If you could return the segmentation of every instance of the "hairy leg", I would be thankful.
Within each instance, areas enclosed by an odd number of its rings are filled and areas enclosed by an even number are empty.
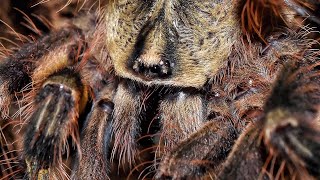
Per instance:
[[[280,157],[286,165],[286,168],[289,169],[291,174],[302,178],[310,176],[320,178],[320,154],[320,127],[319,112],[320,88],[319,83],[320,76],[319,65],[319,61],[317,57],[311,57],[303,59],[298,59],[295,61],[287,64],[280,76],[271,96],[265,107],[266,113],[264,120],[264,127],[262,132],[264,139],[264,141],[271,155]]]
[[[9,116],[9,107],[12,101],[15,92],[21,91],[27,84],[31,82],[31,77],[35,78],[39,81],[43,81],[43,78],[49,74],[66,66],[74,64],[74,59],[69,57],[69,52],[72,58],[75,51],[72,51],[73,47],[77,47],[82,44],[83,40],[81,40],[81,33],[76,29],[70,28],[53,33],[49,36],[45,36],[36,42],[24,45],[21,49],[2,61],[0,63],[0,88],[1,92],[0,99],[0,110],[2,116]]]
[[[81,157],[79,154],[79,161],[73,173],[75,174],[73,178],[78,179],[106,179],[108,176],[109,166],[108,162],[109,157],[108,157],[111,140],[110,141],[111,127],[110,125],[111,121],[111,117],[113,110],[112,94],[113,89],[111,89],[110,84],[103,88],[100,94],[95,101],[92,107],[91,113],[88,116],[83,130],[81,136]]]
[[[248,179],[266,178],[275,179],[283,178],[290,179],[294,177],[299,178],[319,178],[319,166],[320,158],[319,154],[320,148],[320,134],[318,113],[319,111],[319,73],[317,61],[311,61],[302,60],[294,62],[287,63],[279,77],[274,89],[265,106],[265,116],[255,124],[250,126],[238,140],[226,162],[224,163],[224,167],[218,176],[219,179],[238,178],[248,174]]]
[[[114,144],[111,155],[111,159],[115,159],[117,155],[120,163],[119,165],[132,167],[135,163],[135,156],[138,149],[136,141],[137,136],[140,134],[140,115],[143,110],[142,93],[136,85],[133,82],[129,81],[122,80],[119,85],[116,91],[113,99],[114,105],[113,118],[112,123],[112,132],[114,140]]]
[[[117,83],[113,74],[109,74],[105,69],[101,67],[97,60],[92,57],[86,63],[81,72],[83,78],[88,83],[90,87],[94,87],[93,92],[93,104],[89,113],[85,120],[81,134],[81,154],[77,154],[77,161],[74,165],[72,173],[72,179],[107,179],[110,169],[109,161],[110,157],[109,149],[111,149],[111,120],[114,107],[113,99],[118,81]]]
[[[203,125],[206,113],[205,103],[203,97],[200,95],[187,93],[189,92],[178,91],[178,92],[171,94],[166,95],[164,99],[160,103],[159,108],[159,112],[161,120],[162,126],[162,133],[160,139],[160,143],[164,144],[165,151],[170,151],[172,148],[176,147],[179,142],[187,137],[198,129]]]
[[[165,155],[160,164],[160,171],[157,176],[158,178],[166,176],[174,177],[178,179],[189,175],[197,169],[201,169],[199,164],[203,163],[204,167],[207,162],[204,162],[205,158],[201,157],[195,158],[198,154],[197,151],[206,149],[212,142],[215,137],[209,138],[208,134],[204,134],[206,130],[219,127],[210,127],[210,125],[201,128],[205,122],[206,110],[206,105],[203,96],[199,94],[192,93],[181,91],[179,91],[173,94],[167,94],[163,100],[161,100],[159,107],[159,115],[161,119],[162,127],[162,131],[159,141],[161,149]],[[208,143],[207,145],[203,145],[203,143]],[[199,161],[191,161],[196,159]],[[205,152],[201,155],[205,155]]]
[[[220,168],[220,164],[224,161],[232,147],[233,143],[237,136],[233,126],[228,120],[222,119],[218,121],[220,122],[211,121],[207,123],[201,128],[191,135],[186,139],[181,142],[167,154],[162,161],[159,168],[159,172],[157,178],[171,177],[172,179],[195,178],[202,176],[206,171],[210,170],[214,172],[212,176],[215,177],[217,172]]]
[[[78,73],[71,69],[65,69],[61,71],[49,76],[33,98],[32,109],[31,108],[30,118],[27,119],[27,124],[26,131],[24,135],[24,156],[27,162],[29,177],[43,179],[60,177],[61,178],[67,176],[64,171],[62,156],[72,148],[68,146],[68,138],[72,137],[72,142],[79,150],[80,142],[78,128],[78,118],[80,113],[82,112],[87,101],[87,92],[86,87],[82,84],[81,79]]]
[[[87,88],[83,83],[77,69],[71,66],[77,64],[85,48],[84,40],[80,30],[76,28],[68,28],[43,37],[39,41],[25,45],[21,49],[2,61],[0,67],[0,77],[2,93],[0,97],[0,107],[2,116],[8,116],[9,108],[12,104],[14,95],[21,99],[24,106],[19,110],[19,114],[25,121],[20,123],[30,123],[31,125],[26,128],[26,132],[24,138],[24,152],[23,156],[26,157],[29,175],[33,177],[37,177],[37,172],[42,168],[46,169],[53,164],[59,164],[67,142],[67,138],[71,135],[75,143],[79,143],[77,120],[79,114],[86,103],[88,94]],[[48,170],[44,170],[39,173],[43,177],[47,176]],[[27,96],[21,96],[27,93]]]

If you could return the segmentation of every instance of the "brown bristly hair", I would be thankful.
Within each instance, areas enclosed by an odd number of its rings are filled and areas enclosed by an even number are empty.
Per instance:
[[[240,14],[242,32],[251,39],[256,39],[261,41],[267,44],[266,40],[266,36],[267,36],[273,31],[279,28],[287,26],[287,22],[286,11],[290,5],[296,5],[305,9],[313,10],[314,6],[305,0],[293,0],[286,2],[283,0],[244,0],[240,1],[240,5],[238,11],[239,16]]]
[[[241,16],[241,28],[244,34],[252,38],[257,38],[262,41],[266,43],[265,39],[266,35],[280,24],[284,24],[284,19],[282,15],[282,11],[284,7],[284,1],[274,0],[245,0],[240,3],[239,13]]]

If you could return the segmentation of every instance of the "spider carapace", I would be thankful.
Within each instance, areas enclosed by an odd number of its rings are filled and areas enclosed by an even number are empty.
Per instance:
[[[65,21],[56,16],[47,19],[32,15],[49,27],[60,27],[53,30],[47,27],[44,33],[34,24],[28,14],[21,12],[30,25],[26,25],[35,34],[26,36],[11,29],[6,42],[20,46],[12,50],[5,48],[0,52],[5,56],[0,62],[0,84],[1,136],[0,166],[2,179],[223,179],[320,179],[320,121],[319,117],[320,93],[320,63],[316,27],[312,28],[307,23],[318,26],[320,22],[318,10],[320,2],[311,0],[111,0],[103,2],[92,0],[93,5],[80,4],[79,13],[75,16],[65,13]],[[49,6],[50,2],[40,2],[37,6]],[[72,8],[72,1],[68,1],[64,8]]]

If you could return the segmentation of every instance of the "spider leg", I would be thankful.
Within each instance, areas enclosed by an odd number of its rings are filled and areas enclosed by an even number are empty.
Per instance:
[[[161,117],[161,121],[163,125],[162,130],[163,131],[160,138],[160,145],[164,144],[164,150],[166,155],[161,161],[157,178],[170,177],[174,179],[178,179],[192,176],[206,168],[214,166],[207,161],[208,156],[211,157],[210,152],[218,162],[221,158],[220,155],[225,156],[224,152],[218,152],[214,155],[212,148],[216,148],[224,142],[227,143],[228,139],[223,137],[233,137],[229,134],[233,134],[231,129],[227,130],[225,129],[231,128],[229,123],[225,121],[221,121],[220,123],[214,122],[209,122],[205,125],[206,104],[202,95],[188,93],[186,92],[179,92],[176,94],[169,94],[160,102],[159,111]]]
[[[238,140],[218,176],[220,179],[235,178],[242,177],[247,174],[254,179],[265,177],[266,178],[277,179],[281,177],[315,178],[319,178],[320,160],[320,137],[319,104],[320,92],[318,62],[299,62],[289,63],[285,66],[265,106],[265,116],[254,125],[250,125],[245,132]]]
[[[114,105],[112,101],[116,87],[117,83],[114,78],[111,74],[105,74],[105,72],[100,71],[99,66],[89,61],[86,65],[82,71],[84,75],[89,83],[91,87],[95,87],[94,91],[94,100],[92,108],[90,113],[87,117],[84,126],[84,128],[81,133],[81,155],[79,155],[79,162],[77,162],[73,170],[72,179],[107,179],[108,177],[110,167],[108,163],[110,157],[108,156],[111,142],[111,121]],[[105,81],[105,76],[107,78]]]
[[[9,115],[9,107],[12,101],[15,92],[20,92],[27,84],[31,82],[31,77],[33,73],[41,64],[45,65],[50,57],[53,59],[58,54],[54,54],[61,49],[68,49],[68,50],[81,42],[81,33],[75,28],[70,28],[68,29],[62,30],[43,37],[39,40],[33,43],[29,43],[24,45],[20,50],[14,53],[10,56],[0,62],[0,109],[1,116],[6,117]],[[55,66],[54,70],[60,65],[56,63],[57,64],[50,64],[50,67]],[[74,64],[73,60],[65,63]],[[42,66],[41,68],[49,69],[49,67]]]
[[[28,124],[25,128],[23,147],[24,146],[22,154],[26,160],[28,175],[32,178],[46,179],[55,176],[52,174],[62,173],[61,176],[67,176],[63,170],[62,157],[68,145],[67,139],[71,136],[75,145],[79,145],[78,128],[78,124],[77,120],[79,115],[83,110],[88,98],[87,86],[82,81],[81,76],[75,66],[82,56],[81,56],[86,47],[85,41],[81,31],[77,28],[68,28],[43,37],[34,43],[26,44],[18,51],[2,61],[0,67],[0,89],[2,90],[0,98],[0,109],[4,110],[2,116],[7,116],[14,93],[20,99],[24,106],[19,110],[20,114],[25,121],[24,124]]]
[[[87,101],[87,92],[86,87],[82,84],[81,79],[78,73],[71,69],[67,68],[54,74],[49,77],[35,95],[34,100],[33,111],[30,116],[24,137],[24,154],[28,167],[28,171],[30,178],[37,178],[44,179],[64,176],[64,169],[62,159],[63,154],[68,153],[68,138],[71,137],[75,145],[79,146],[78,118],[80,113],[82,112]]]
[[[140,132],[140,115],[143,110],[142,94],[138,87],[133,84],[129,84],[134,82],[122,80],[119,85],[116,91],[113,99],[114,105],[113,117],[112,124],[112,132],[114,140],[114,146],[111,153],[111,159],[114,159],[118,154],[120,164],[124,167],[128,164],[130,168],[135,162],[135,156],[137,152],[137,146],[136,139]]]
[[[167,95],[160,103],[159,107],[159,111],[161,119],[162,126],[162,133],[160,139],[161,143],[163,142],[165,147],[165,151],[169,151],[177,145],[181,140],[187,137],[198,129],[203,125],[204,121],[204,117],[206,113],[205,104],[202,95],[193,94],[181,91],[177,93]]]
[[[278,155],[288,164],[287,166],[295,171],[299,171],[298,176],[305,177],[313,176],[319,178],[320,176],[320,126],[319,113],[320,91],[319,81],[320,77],[319,72],[319,62],[317,58],[312,60],[303,60],[288,64],[280,75],[277,83],[265,107],[266,115],[264,119],[264,127],[262,132],[265,144],[267,147],[271,155]]]
[[[208,171],[204,177],[211,177],[215,173],[217,179],[257,179],[260,177],[264,179],[268,177],[264,175],[263,178],[261,176],[261,171],[265,163],[266,156],[267,156],[263,146],[261,146],[260,137],[261,127],[261,123],[251,123],[241,135],[235,143],[235,144],[232,148],[232,150],[228,156],[227,160],[222,164],[220,171],[211,171],[213,170]]]
[[[109,147],[111,130],[110,128],[111,116],[113,109],[113,104],[110,98],[110,89],[105,88],[102,92],[103,93],[94,103],[92,110],[87,119],[86,125],[81,135],[82,136],[81,143],[81,156],[76,171],[76,175],[73,177],[78,177],[75,179],[96,179],[107,178],[109,169],[108,158],[107,156]]]
[[[182,142],[165,156],[160,165],[159,169],[159,173],[157,174],[157,178],[171,177],[173,179],[193,178],[200,177],[207,171],[210,170],[213,172],[213,177],[215,177],[217,173],[220,168],[220,164],[224,161],[232,147],[234,141],[237,135],[232,124],[228,121],[224,120],[219,120],[219,122],[213,121],[208,122],[201,128],[182,141]]]

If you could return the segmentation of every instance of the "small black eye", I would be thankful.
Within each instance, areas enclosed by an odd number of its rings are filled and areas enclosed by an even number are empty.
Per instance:
[[[222,115],[218,112],[213,111],[208,115],[207,120],[212,120],[221,116]]]
[[[114,108],[114,103],[107,99],[103,99],[98,102],[98,106],[104,110],[104,111],[108,113],[112,113],[112,112]]]
[[[153,73],[159,73],[160,68],[158,67],[160,66],[156,65],[154,66],[149,70]]]

